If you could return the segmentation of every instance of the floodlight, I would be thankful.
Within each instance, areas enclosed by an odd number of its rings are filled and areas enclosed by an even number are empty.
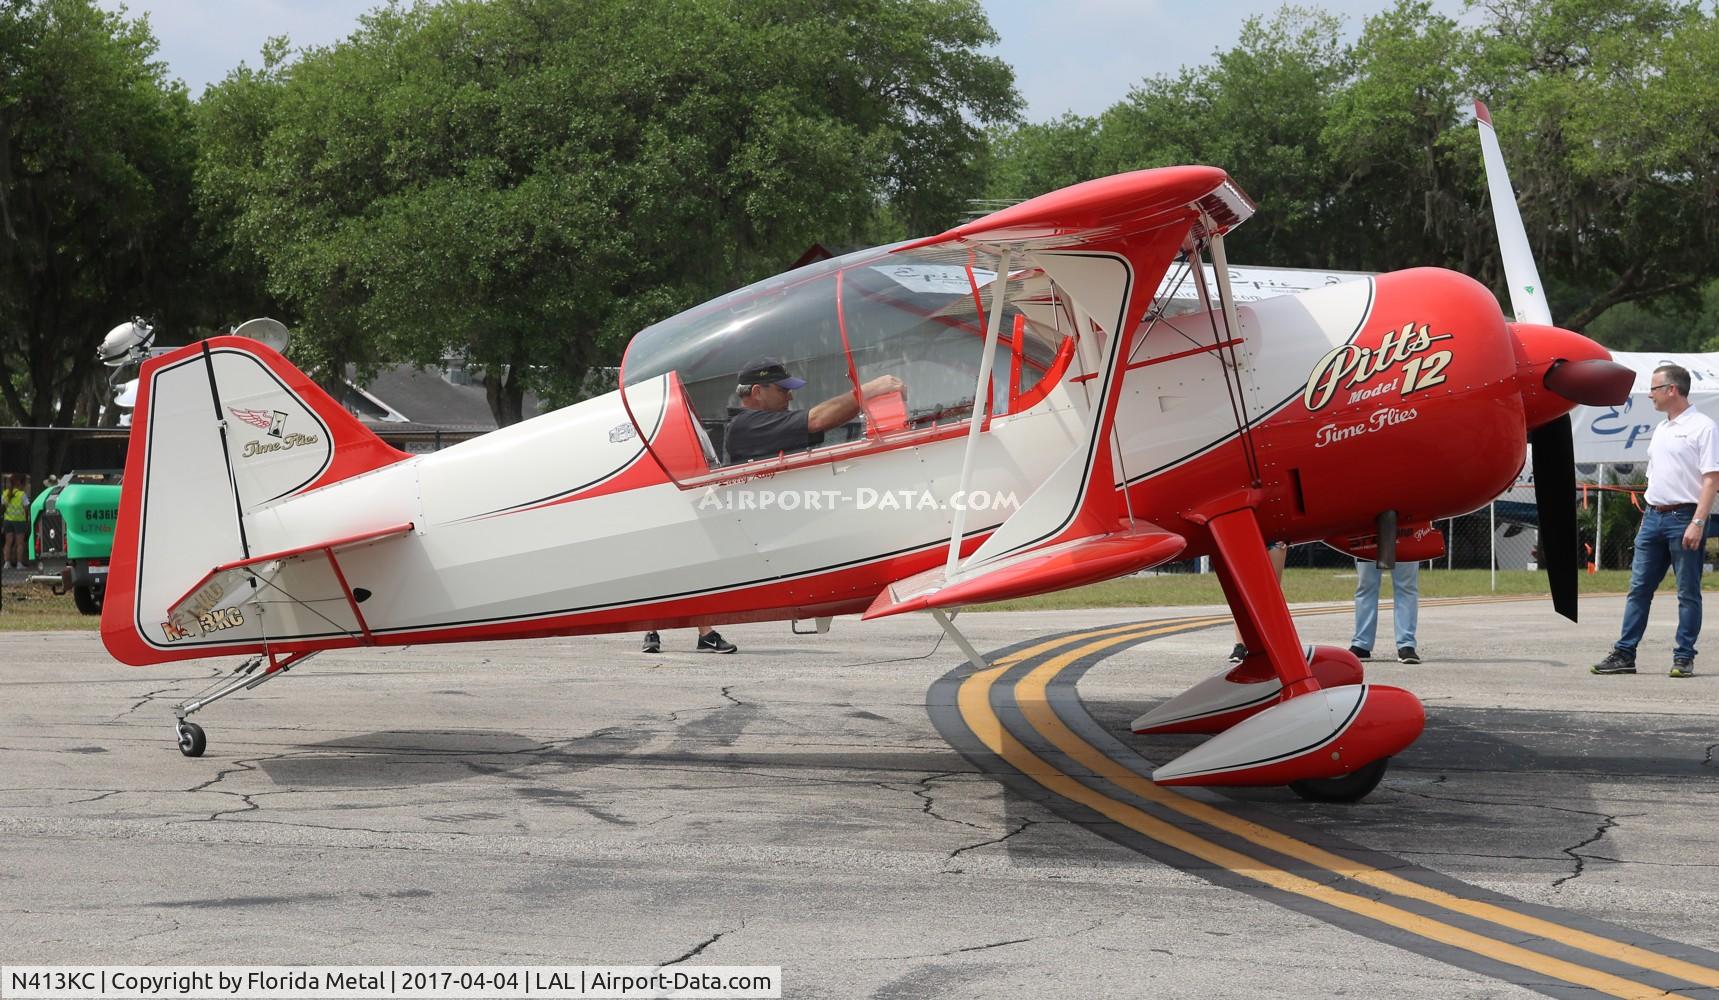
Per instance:
[[[264,317],[247,321],[234,329],[233,334],[256,340],[277,352],[284,353],[290,339],[290,332],[284,324],[271,318]]]
[[[111,367],[119,367],[142,360],[147,357],[148,349],[154,338],[154,329],[138,317],[112,328],[105,337],[98,351],[98,358],[102,363]]]

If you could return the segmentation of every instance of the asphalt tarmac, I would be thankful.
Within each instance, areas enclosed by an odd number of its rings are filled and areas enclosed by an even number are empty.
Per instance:
[[[330,653],[196,715],[209,734],[207,756],[187,760],[174,747],[171,706],[213,682],[232,660],[131,669],[109,660],[93,633],[0,633],[0,962],[11,965],[782,965],[786,997],[1435,996],[1719,995],[1718,656],[1693,679],[1668,678],[1673,602],[1659,600],[1636,677],[1588,674],[1615,634],[1622,599],[1592,598],[1570,626],[1543,601],[1422,604],[1419,666],[1372,660],[1367,679],[1413,689],[1428,705],[1428,729],[1359,805],[1307,804],[1285,789],[1172,793],[1139,777],[1198,739],[1131,736],[1130,719],[1220,668],[1233,640],[1218,608],[963,615],[960,625],[999,668],[976,675],[927,617],[838,622],[827,636],[791,636],[785,624],[724,627],[739,655],[695,654],[691,630],[665,632],[665,653],[639,654],[635,635]],[[1347,607],[1298,609],[1304,640],[1347,646]]]

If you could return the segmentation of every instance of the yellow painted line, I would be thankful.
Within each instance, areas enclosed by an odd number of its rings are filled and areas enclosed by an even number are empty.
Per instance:
[[[1015,685],[1016,702],[1029,723],[1065,753],[1098,775],[1127,791],[1266,848],[1402,897],[1412,898],[1622,962],[1708,986],[1719,987],[1719,971],[1481,901],[1469,899],[1429,887],[1320,848],[1155,784],[1099,751],[1069,729],[1048,703],[1047,689],[1051,679],[1079,659],[1125,640],[1105,637],[1066,652],[1037,667]]]
[[[1176,631],[1204,628],[1233,620],[1230,615],[1224,614],[1135,622],[1124,625],[1099,628],[1047,641],[995,659],[991,662],[993,666],[1010,666],[1062,647],[1100,637],[1117,636],[1118,642],[1140,637],[1166,634]]]
[[[958,691],[958,707],[969,729],[995,754],[1048,790],[1087,807],[1151,839],[1272,888],[1292,893],[1450,946],[1617,997],[1640,998],[1675,996],[1630,980],[1499,941],[1383,903],[1334,889],[1212,842],[1095,791],[1053,767],[1008,734],[990,706],[990,689],[1008,667],[996,667],[967,676]],[[1090,644],[1101,649],[1105,643]]]
[[[1157,629],[1194,630],[1233,621],[1231,613],[1221,613],[1142,621],[1094,629],[1047,641],[992,660],[992,665],[1013,665],[1058,648],[1100,637],[1131,633],[1123,638],[1132,638],[1160,634]],[[1538,595],[1502,595],[1491,596],[1443,598],[1422,598],[1421,606],[1459,606],[1472,604],[1516,602],[1546,599]],[[1289,609],[1292,617],[1318,616],[1353,611],[1353,603],[1342,603]],[[1382,601],[1382,607],[1392,607],[1393,601]],[[1141,629],[1150,629],[1154,631],[1132,634]]]

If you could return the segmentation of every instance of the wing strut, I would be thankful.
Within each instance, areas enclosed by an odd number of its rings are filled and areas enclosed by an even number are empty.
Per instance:
[[[954,623],[955,612],[946,612],[939,608],[931,608],[930,613],[944,631],[964,653],[975,670],[989,669],[990,665],[974,647]]]
[[[957,496],[965,496],[971,482],[982,425],[989,409],[990,389],[995,348],[999,338],[1001,319],[1007,293],[1010,262],[1010,248],[1005,246],[999,255],[985,342],[978,372],[968,436],[957,491]],[[966,503],[957,505],[952,522],[951,537],[945,571],[946,578],[953,579],[956,574],[965,525]]]
[[[1235,346],[1240,323],[1235,311],[1222,235],[1213,231],[1208,241],[1213,257],[1213,277],[1218,286],[1218,308],[1223,318],[1224,329],[1220,332],[1204,279],[1204,268],[1196,253],[1194,263],[1199,299],[1211,320],[1214,350],[1220,361],[1237,430],[1248,472],[1251,487],[1257,489],[1262,481],[1259,461],[1247,411],[1247,403]]]

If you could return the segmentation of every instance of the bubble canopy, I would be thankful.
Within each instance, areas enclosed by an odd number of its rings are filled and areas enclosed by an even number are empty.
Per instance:
[[[821,261],[747,286],[646,328],[631,340],[623,360],[620,391],[639,432],[649,440],[660,411],[662,431],[686,430],[697,447],[651,449],[672,478],[683,483],[757,472],[765,463],[796,464],[962,433],[972,416],[988,318],[998,288],[996,260],[983,253],[937,246],[903,251],[897,244]],[[1010,272],[987,398],[979,402],[985,418],[1024,411],[1037,403],[1065,372],[1072,354],[1072,321],[1041,272],[1031,269]],[[828,419],[831,412],[846,418],[818,433],[792,416],[781,419],[791,428],[762,456],[729,436],[737,416],[745,425],[761,407]],[[739,395],[741,370],[760,362],[777,362],[805,386],[791,390],[785,407],[776,392],[757,392],[747,401]]]

